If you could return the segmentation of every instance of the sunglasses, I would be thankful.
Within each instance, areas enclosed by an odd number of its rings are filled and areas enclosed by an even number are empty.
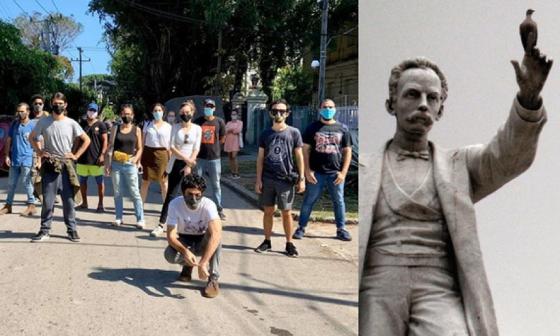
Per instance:
[[[205,107],[213,108],[216,106],[211,104],[206,104]]]
[[[282,114],[287,113],[287,110],[285,109],[272,109],[271,112],[273,114]]]
[[[45,104],[41,103],[33,103],[33,105],[36,105],[41,106]]]

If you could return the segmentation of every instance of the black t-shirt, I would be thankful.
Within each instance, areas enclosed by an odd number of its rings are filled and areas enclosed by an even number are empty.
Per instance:
[[[342,149],[348,147],[352,147],[352,138],[347,126],[338,122],[330,125],[325,124],[320,121],[315,121],[306,128],[303,137],[303,142],[311,146],[310,153],[309,162],[311,170],[325,174],[329,174],[338,172],[342,170]]]
[[[285,181],[291,176],[298,175],[294,164],[293,153],[294,149],[303,146],[301,134],[297,128],[289,126],[282,131],[277,132],[271,128],[264,130],[259,139],[259,147],[264,149],[263,177],[272,179]]]
[[[101,153],[102,147],[102,135],[107,134],[107,130],[106,126],[104,122],[98,120],[90,126],[89,126],[86,121],[83,125],[84,132],[88,135],[91,140],[90,144],[87,149],[80,157],[77,162],[81,164],[93,165],[97,164],[97,161]]]
[[[211,160],[220,159],[221,155],[221,145],[219,139],[225,135],[225,124],[222,118],[216,117],[212,120],[207,120],[203,117],[198,117],[194,122],[202,127],[202,135],[200,149],[198,156],[198,158],[202,159]]]

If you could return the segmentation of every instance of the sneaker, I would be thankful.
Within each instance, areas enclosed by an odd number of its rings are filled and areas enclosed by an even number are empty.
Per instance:
[[[96,210],[96,213],[104,213],[105,211],[104,207],[102,206],[98,206]]]
[[[79,242],[80,240],[80,238],[77,232],[78,231],[69,231],[67,235],[68,239],[73,242]]]
[[[208,282],[207,285],[204,290],[204,296],[208,298],[215,298],[219,293],[219,287],[218,280],[215,278],[211,277]]]
[[[220,217],[221,220],[224,221],[226,220],[226,216],[223,211],[224,210],[219,210],[218,213]]]
[[[345,229],[338,229],[337,231],[336,238],[341,240],[344,241],[351,241],[352,239],[352,238],[349,232]]]
[[[0,215],[9,214],[13,213],[12,212],[12,206],[7,204],[6,203],[2,209],[0,209]]]
[[[193,267],[189,266],[183,266],[182,270],[178,278],[178,281],[186,282],[190,282],[192,278],[192,273]]]
[[[298,227],[294,233],[292,237],[294,239],[301,239],[303,238],[305,233],[305,229],[301,227]]]
[[[162,224],[159,224],[152,232],[151,230],[150,236],[155,237],[157,237],[163,234],[164,232],[164,228]]]
[[[22,212],[21,211],[20,216],[31,216],[35,215],[36,211],[36,206],[33,204],[28,204],[27,208]]]
[[[113,226],[119,227],[118,226],[122,225],[122,219],[117,219],[113,222]]]
[[[290,242],[287,242],[286,245],[286,252],[289,257],[298,257],[299,254],[298,253],[296,248],[294,244]]]
[[[236,179],[240,179],[240,175],[239,174],[235,174],[233,178]]]
[[[140,229],[144,229],[145,227],[145,223],[142,219],[141,221],[138,221],[136,225],[136,228]]]
[[[255,247],[255,252],[261,253],[267,251],[271,250],[271,241],[266,239],[256,248]]]
[[[42,231],[39,231],[36,235],[31,238],[31,242],[39,242],[48,240],[50,237],[50,235],[49,234]]]

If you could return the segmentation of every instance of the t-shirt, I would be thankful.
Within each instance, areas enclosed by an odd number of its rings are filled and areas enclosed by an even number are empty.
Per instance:
[[[193,210],[188,207],[185,202],[183,196],[178,196],[171,201],[169,205],[166,224],[169,226],[177,226],[177,231],[179,234],[202,235],[207,231],[209,222],[220,218],[216,206],[213,201],[206,197],[202,197],[200,205],[196,210]]]
[[[143,128],[144,144],[146,147],[157,148],[164,148],[169,149],[172,128],[170,124],[164,121],[157,129],[153,122],[147,122]]]
[[[68,117],[65,117],[61,120],[54,120],[52,114],[51,116],[40,118],[33,130],[37,136],[43,136],[44,142],[44,150],[48,153],[57,156],[62,157],[67,153],[71,152],[74,140],[82,134],[83,130],[79,124],[74,120]]]
[[[264,130],[259,139],[259,147],[264,148],[263,177],[284,181],[291,176],[297,175],[295,168],[293,157],[293,152],[295,148],[303,146],[301,134],[297,128],[289,126],[285,129],[278,132],[270,128]]]
[[[342,149],[348,147],[352,147],[352,138],[347,126],[338,122],[330,125],[325,124],[320,121],[315,121],[307,127],[303,135],[303,142],[311,146],[309,162],[311,170],[326,174],[338,172],[342,170]]]
[[[10,157],[12,166],[18,167],[19,166],[31,167],[33,160],[33,149],[31,144],[28,139],[29,135],[32,131],[36,124],[37,120],[29,120],[26,124],[22,124],[18,119],[12,123],[8,133],[8,135],[11,139]]]
[[[183,129],[182,124],[174,124],[172,130],[171,141],[171,145],[178,150],[185,156],[190,157],[193,151],[200,149],[202,130],[200,126],[196,124],[192,124],[188,132],[185,133]],[[174,163],[177,158],[173,153],[166,169],[167,173],[170,173],[174,164]]]
[[[225,124],[222,118],[216,117],[212,120],[207,120],[203,117],[199,117],[199,118],[195,120],[195,123],[201,126],[202,132],[200,151],[198,157],[202,159],[211,160],[220,159],[221,153],[221,145],[219,141],[221,137],[225,136]]]
[[[102,147],[102,135],[107,134],[107,130],[106,126],[104,122],[98,120],[90,126],[86,123],[83,128],[85,133],[90,137],[91,141],[87,149],[83,154],[78,160],[77,162],[81,164],[91,165],[95,165],[101,153]]]

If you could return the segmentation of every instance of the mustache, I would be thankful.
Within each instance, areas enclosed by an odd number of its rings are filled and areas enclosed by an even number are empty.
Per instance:
[[[416,111],[404,119],[408,122],[422,122],[424,125],[429,126],[433,124],[434,122],[434,118],[430,113],[418,111]]]

